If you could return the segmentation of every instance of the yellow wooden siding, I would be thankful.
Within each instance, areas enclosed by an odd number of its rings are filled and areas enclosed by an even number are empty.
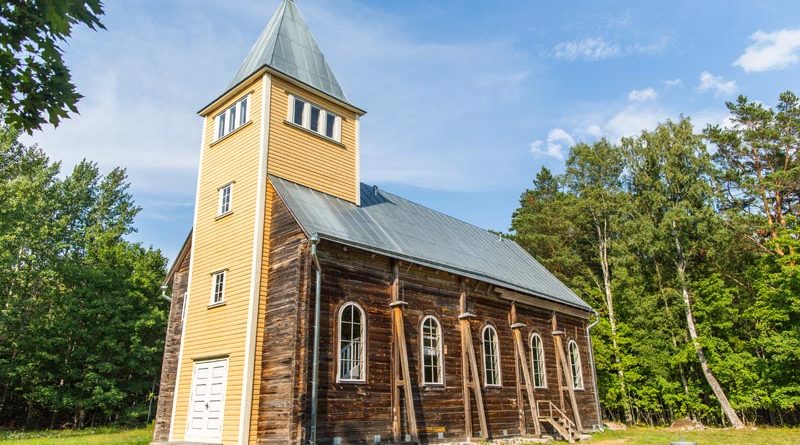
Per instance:
[[[270,173],[352,202],[356,202],[356,137],[355,114],[333,103],[273,76],[271,98],[268,169]],[[289,94],[294,94],[317,104],[341,117],[341,145],[287,123]]]
[[[173,440],[183,440],[186,430],[192,379],[193,360],[227,354],[229,362],[222,431],[223,444],[237,443],[240,420],[244,360],[252,261],[260,143],[262,86],[260,76],[255,78],[250,86],[206,116],[206,129],[199,194],[192,258],[192,274],[180,369],[180,380],[176,395]],[[216,143],[213,137],[216,131],[213,120],[215,115],[242,98],[246,94],[250,94],[249,104],[250,122]],[[209,308],[211,293],[211,272],[227,268],[224,306]],[[234,180],[232,199],[232,213],[217,220],[218,187]]]

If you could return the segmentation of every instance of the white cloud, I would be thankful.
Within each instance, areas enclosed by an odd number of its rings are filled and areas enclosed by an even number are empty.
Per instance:
[[[554,47],[554,56],[559,59],[567,60],[571,61],[580,59],[593,60],[600,60],[618,56],[622,51],[620,47],[614,44],[607,42],[601,37],[592,37],[581,40],[561,42]]]
[[[603,132],[600,126],[596,124],[592,124],[583,129],[586,134],[595,138],[599,138],[603,136]]]
[[[733,93],[737,90],[736,82],[732,80],[726,80],[721,76],[715,76],[707,71],[703,71],[700,75],[699,80],[700,82],[697,88],[699,92],[713,91],[716,96],[725,95],[729,95]]]
[[[532,154],[548,156],[561,160],[565,159],[564,150],[575,144],[575,141],[569,133],[560,128],[554,128],[549,131],[546,141],[538,140],[535,141],[530,144],[530,150]]]
[[[641,131],[654,129],[658,123],[663,121],[669,117],[669,113],[665,110],[657,107],[644,107],[636,105],[629,105],[612,116],[605,125],[605,135],[612,141],[617,142],[624,137],[638,135]]]
[[[661,81],[661,82],[665,87],[667,89],[677,86],[682,86],[682,81],[679,77],[674,79],[669,79]]]
[[[646,88],[638,90],[635,89],[629,92],[628,97],[629,102],[644,102],[657,99],[657,95],[656,91],[652,88]]]
[[[773,32],[764,32],[760,30],[751,35],[752,44],[746,48],[744,53],[733,63],[748,72],[757,72],[782,69],[800,60],[800,29],[783,29]]]

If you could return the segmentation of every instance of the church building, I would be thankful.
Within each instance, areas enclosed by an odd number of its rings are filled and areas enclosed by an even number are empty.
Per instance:
[[[574,443],[601,423],[590,335],[594,311],[515,242],[359,181],[359,126],[366,112],[348,99],[292,0],[283,0],[224,92],[199,111],[203,125],[193,227],[167,277],[171,300],[153,444],[348,444],[500,442],[547,435]]]

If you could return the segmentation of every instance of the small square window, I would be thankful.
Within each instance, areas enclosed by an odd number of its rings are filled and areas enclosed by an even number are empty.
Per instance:
[[[303,126],[303,116],[304,112],[305,102],[295,97],[294,102],[293,123]]]
[[[212,289],[211,304],[216,304],[224,302],[225,281],[226,275],[226,271],[220,271],[212,274]]]
[[[231,211],[232,198],[232,182],[218,189],[218,216],[223,215]]]
[[[229,125],[228,132],[230,132],[237,128],[238,124],[236,120],[236,115],[237,107],[233,106],[229,111]]]
[[[335,132],[336,120],[336,116],[330,113],[326,113],[325,135],[330,138],[334,138]]]
[[[219,138],[223,137],[226,133],[225,121],[225,117],[226,115],[224,113],[218,116],[218,129],[217,138]]]
[[[247,119],[248,105],[248,101],[245,99],[240,102],[240,108],[239,115],[240,119],[239,124],[240,126],[246,123]]]
[[[319,127],[321,111],[318,107],[311,106],[310,111],[310,116],[309,127],[312,131],[319,132]]]

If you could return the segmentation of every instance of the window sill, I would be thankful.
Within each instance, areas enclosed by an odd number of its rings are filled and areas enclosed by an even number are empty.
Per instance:
[[[207,306],[207,309],[210,309],[225,306],[226,304],[225,300],[221,302],[213,303]]]
[[[284,124],[285,124],[291,127],[296,128],[325,141],[338,146],[342,148],[347,148],[344,144],[339,141],[316,132],[312,130],[288,120],[284,120]]]
[[[422,384],[422,387],[424,391],[442,391],[446,389],[445,385],[443,384],[428,383],[426,384]]]
[[[227,216],[231,215],[234,213],[233,210],[231,210],[225,213],[221,214],[220,214],[215,217],[215,221],[226,217]]]
[[[246,122],[227,134],[220,138],[215,140],[209,144],[209,147],[212,147],[224,141],[241,130],[247,127],[253,123],[252,119]]]
[[[365,385],[368,383],[364,380],[351,380],[353,381],[347,380],[337,380],[336,384],[341,385]]]

